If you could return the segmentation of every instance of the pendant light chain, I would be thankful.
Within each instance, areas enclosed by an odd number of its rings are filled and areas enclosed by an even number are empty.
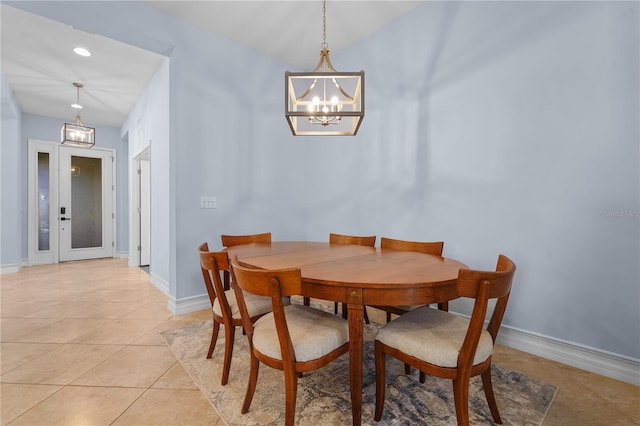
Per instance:
[[[321,45],[321,46],[323,50],[327,50],[328,46],[326,42],[326,0],[323,0],[322,4],[323,4],[322,12],[323,14],[323,23],[322,27],[323,33],[323,41]]]

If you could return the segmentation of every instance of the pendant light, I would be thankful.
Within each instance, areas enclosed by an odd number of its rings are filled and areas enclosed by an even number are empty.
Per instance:
[[[364,71],[356,72],[337,72],[330,62],[328,46],[326,39],[326,0],[322,0],[322,20],[323,40],[321,44],[320,59],[315,69],[311,72],[285,72],[285,115],[293,135],[356,135],[364,115]]]
[[[87,148],[93,147],[95,143],[95,128],[84,126],[78,111],[78,113],[75,118],[75,123],[64,123],[61,129],[61,144],[68,146]],[[76,103],[71,105],[73,108],[82,109],[79,99],[79,91],[85,85],[75,82],[73,84],[77,90],[77,99]]]

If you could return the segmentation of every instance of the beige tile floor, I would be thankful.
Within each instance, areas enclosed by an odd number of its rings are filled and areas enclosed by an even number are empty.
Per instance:
[[[166,309],[167,297],[150,284],[148,275],[138,268],[128,267],[125,259],[103,259],[24,268],[18,273],[0,275],[0,425],[224,425],[223,421],[168,349],[159,333],[211,318],[208,310],[175,317]],[[544,425],[640,425],[640,388],[528,354],[500,346],[494,357],[495,363],[546,381],[559,387],[560,391],[545,421]],[[383,321],[383,313],[372,310],[369,317]]]

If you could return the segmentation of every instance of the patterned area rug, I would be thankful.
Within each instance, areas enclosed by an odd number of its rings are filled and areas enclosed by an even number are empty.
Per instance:
[[[249,361],[247,338],[237,329],[229,381],[225,387],[220,385],[224,344],[223,326],[212,359],[206,359],[211,333],[211,320],[162,333],[169,347],[228,425],[275,425],[284,423],[284,381],[282,372],[261,364],[255,395],[249,411],[245,416],[240,413],[248,378]],[[412,375],[404,375],[404,364],[387,356],[387,389],[383,417],[379,423],[373,419],[375,404],[375,386],[373,341],[377,329],[375,325],[365,325],[362,425],[456,425],[456,420],[451,381],[428,377],[426,383],[420,384],[416,370],[412,369]],[[350,425],[352,421],[349,386],[349,358],[347,354],[320,370],[304,374],[299,381],[296,416],[296,425]],[[549,409],[557,392],[556,387],[495,365],[492,369],[494,390],[504,425],[540,425]],[[471,379],[470,398],[470,423],[478,425],[494,424],[482,390],[482,383],[479,376]]]

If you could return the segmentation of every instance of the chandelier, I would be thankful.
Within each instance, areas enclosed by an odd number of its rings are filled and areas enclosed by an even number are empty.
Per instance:
[[[88,127],[83,125],[79,113],[79,109],[82,109],[79,99],[79,94],[80,88],[84,87],[84,85],[80,83],[74,82],[73,84],[77,89],[77,98],[76,103],[71,105],[74,108],[78,110],[78,113],[75,118],[75,123],[64,123],[61,129],[61,144],[77,147],[90,148],[94,146],[95,142],[95,128]]]
[[[328,46],[326,42],[326,0],[322,0],[322,20],[323,40],[321,44],[320,59],[315,69],[311,72],[301,73],[285,71],[285,115],[293,135],[356,135],[364,115],[364,71],[356,72],[337,72],[330,62]]]

